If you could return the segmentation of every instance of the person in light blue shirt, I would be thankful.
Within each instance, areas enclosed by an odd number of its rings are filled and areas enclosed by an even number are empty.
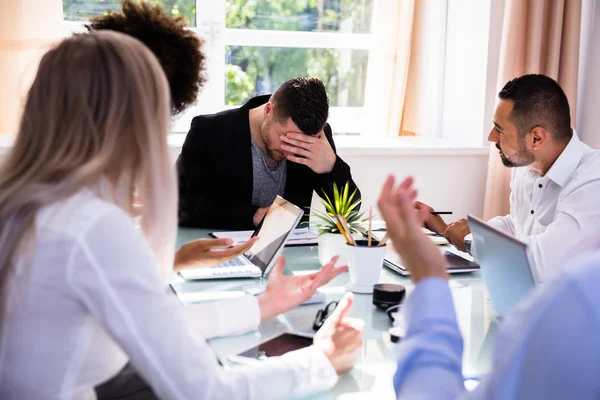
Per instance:
[[[565,273],[560,278],[546,284],[527,298],[503,321],[498,335],[491,369],[474,391],[467,392],[463,383],[462,368],[463,341],[457,322],[444,261],[438,249],[421,231],[422,223],[427,216],[426,211],[415,211],[413,203],[417,195],[412,178],[408,178],[396,187],[393,177],[389,177],[384,185],[379,201],[380,211],[387,224],[388,234],[402,257],[416,286],[405,304],[406,335],[399,346],[399,360],[393,384],[399,399],[595,399],[600,398],[600,347],[597,343],[600,334],[600,254],[595,254],[583,259],[579,266]]]

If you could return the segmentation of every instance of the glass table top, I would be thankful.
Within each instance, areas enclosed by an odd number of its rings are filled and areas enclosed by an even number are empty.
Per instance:
[[[334,390],[313,398],[333,399],[371,398],[375,395],[382,399],[394,398],[392,379],[396,365],[396,344],[392,343],[388,331],[392,324],[386,313],[376,308],[372,303],[372,294],[356,294],[351,316],[363,319],[366,323],[362,356],[356,367],[348,374],[341,377]],[[498,325],[498,316],[492,309],[486,289],[479,272],[456,274],[451,277],[450,283],[459,325],[464,338],[463,371],[465,377],[477,377],[489,369],[495,333]],[[320,289],[327,296],[326,303],[303,305],[289,312],[261,323],[259,331],[238,336],[213,339],[209,341],[211,347],[222,361],[242,350],[258,344],[265,339],[286,331],[310,331],[317,311],[331,301],[340,299],[346,291],[346,285],[349,280],[348,273],[343,273]],[[230,279],[203,281],[186,281],[176,277],[171,285],[184,303],[190,303],[244,295],[245,290],[266,284],[264,279]],[[319,270],[318,246],[285,247],[283,254],[286,259],[285,274],[306,274]],[[383,267],[379,282],[405,285],[408,294],[414,289],[410,279]],[[208,236],[208,230],[180,228],[178,234],[178,247],[189,241]]]

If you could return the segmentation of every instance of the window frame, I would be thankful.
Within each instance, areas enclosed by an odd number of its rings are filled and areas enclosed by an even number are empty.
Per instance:
[[[263,46],[278,47],[344,49],[373,51],[373,33],[308,32],[240,29],[226,28],[226,0],[203,1],[196,0],[196,26],[188,28],[194,31],[205,41],[204,49],[207,55],[206,72],[208,79],[199,96],[197,102],[173,121],[172,133],[187,133],[192,119],[196,115],[216,112],[233,107],[225,104],[225,46]],[[446,48],[456,48],[460,35],[448,34],[448,26],[459,26],[464,23],[470,23],[473,17],[467,13],[460,13],[455,10],[446,14],[446,18],[454,18],[452,22],[447,21],[444,36],[439,41],[444,47],[444,65],[441,69],[441,80],[444,87],[441,91],[438,120],[433,130],[418,138],[402,137],[404,141],[417,143],[425,138],[428,142],[437,141],[457,140],[459,144],[480,146],[486,142],[481,136],[481,131],[464,136],[456,133],[456,124],[451,124],[452,130],[445,128],[448,117],[449,103],[457,99],[446,91],[448,79],[462,79],[466,75],[456,76],[449,76],[447,66],[450,61],[456,63],[456,57],[448,56]],[[375,132],[369,123],[371,115],[367,95],[363,107],[331,107],[329,121],[336,135],[384,136],[384,132]],[[475,84],[470,85],[468,95],[473,95],[485,102],[491,91],[484,72],[483,77]],[[63,36],[68,36],[75,32],[85,32],[84,21],[63,21]],[[365,93],[376,91],[370,78],[376,68],[371,68],[372,63],[370,59],[365,85]],[[478,54],[478,66],[486,64],[488,74],[490,69],[487,64],[489,56],[487,49],[480,48],[482,54]],[[472,118],[470,127],[477,126],[489,112],[490,105],[486,104],[486,112],[481,114],[481,118]],[[449,9],[454,5],[462,0],[447,0]],[[491,0],[470,0],[477,2],[484,1],[489,12]],[[376,23],[376,13],[372,12],[371,26]],[[381,6],[382,0],[374,0],[373,7]],[[485,41],[490,32],[486,32]],[[222,102],[214,101],[222,98]]]

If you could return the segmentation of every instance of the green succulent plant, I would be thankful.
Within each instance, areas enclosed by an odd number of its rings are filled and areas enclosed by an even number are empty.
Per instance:
[[[337,215],[342,215],[346,220],[351,233],[358,233],[357,227],[366,221],[366,217],[364,216],[364,212],[360,212],[360,206],[362,199],[355,199],[357,188],[349,195],[349,183],[348,181],[340,191],[336,183],[333,184],[333,202],[323,189],[323,194],[324,198],[320,198],[320,202],[325,206],[325,212],[312,209],[310,215],[315,217],[318,220],[311,223],[316,228],[320,235],[327,233],[340,233],[339,229],[336,223]]]

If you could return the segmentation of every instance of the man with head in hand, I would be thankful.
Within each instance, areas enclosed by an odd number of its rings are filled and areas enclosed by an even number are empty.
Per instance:
[[[487,140],[495,143],[504,166],[513,168],[511,181],[510,214],[489,220],[490,225],[528,244],[534,275],[539,282],[546,281],[569,266],[568,260],[582,253],[600,250],[600,208],[597,203],[600,195],[600,151],[593,149],[581,142],[571,126],[569,102],[561,87],[551,78],[541,75],[525,75],[508,82],[500,92],[491,131]],[[425,222],[426,227],[444,235],[460,250],[465,250],[465,238],[470,232],[467,221],[463,219],[448,225],[438,216],[429,214]],[[432,211],[432,207],[417,202],[416,208]]]
[[[258,225],[270,205],[278,194],[301,208],[310,206],[313,191],[322,196],[324,191],[331,197],[334,183],[340,188],[350,181],[350,192],[356,189],[349,167],[336,153],[331,127],[327,123],[329,104],[324,84],[316,78],[295,78],[282,83],[273,94],[255,97],[239,108],[194,118],[177,163],[180,195],[179,218],[180,225],[198,227],[236,229],[252,229]]]

